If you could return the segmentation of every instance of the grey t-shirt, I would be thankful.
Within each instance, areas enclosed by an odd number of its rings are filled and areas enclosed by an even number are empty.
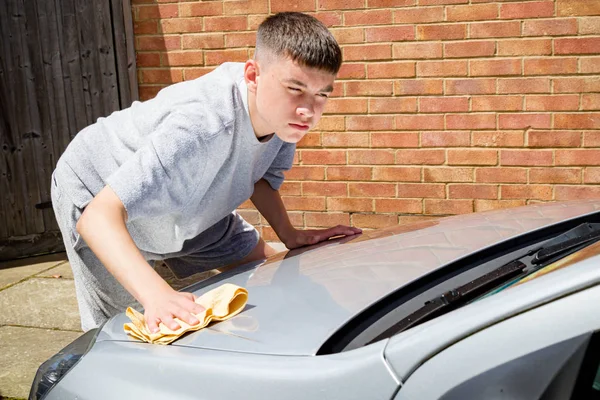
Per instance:
[[[134,102],[130,108],[115,112],[106,118],[102,118],[77,134],[57,163],[55,176],[63,191],[77,207],[84,208],[107,183],[122,201],[128,214],[127,227],[139,250],[159,255],[180,251],[185,240],[193,238],[232,212],[252,195],[254,183],[263,178],[268,181],[272,188],[278,189],[283,181],[283,171],[291,168],[296,145],[283,142],[275,135],[262,142],[256,138],[249,116],[247,101],[247,88],[244,80],[242,63],[225,63],[210,73],[195,80],[178,83],[161,90],[154,99],[143,102]]]

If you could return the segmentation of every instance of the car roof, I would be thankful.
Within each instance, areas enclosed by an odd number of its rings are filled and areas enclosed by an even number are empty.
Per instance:
[[[243,312],[231,319],[187,335],[176,341],[171,345],[198,347],[240,352],[289,355],[314,355],[325,341],[342,326],[359,313],[398,289],[443,266],[494,245],[538,229],[587,214],[593,213],[600,209],[600,200],[537,204],[523,207],[444,218],[368,232],[356,237],[338,239],[327,243],[276,255],[265,262],[246,265],[218,275],[185,289],[199,295],[226,282],[247,288],[249,293],[248,304]],[[105,325],[97,340],[129,340],[123,332],[123,324],[129,320],[121,313]]]

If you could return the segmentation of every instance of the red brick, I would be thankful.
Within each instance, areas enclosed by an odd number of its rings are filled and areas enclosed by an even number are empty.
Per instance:
[[[546,147],[550,148],[557,147],[581,147],[581,135],[579,132],[571,131],[558,131],[554,130],[552,131],[530,131],[527,133],[528,137],[528,147]]]
[[[454,167],[431,167],[429,168],[424,168],[424,182],[472,182],[474,175],[474,168]]]
[[[505,94],[532,93],[550,93],[550,80],[547,78],[500,78],[498,81],[498,93]]]
[[[364,43],[364,28],[336,28],[330,30],[336,40],[340,45],[345,44],[349,44]]]
[[[448,186],[448,194],[450,199],[498,199],[498,185],[488,185],[466,184],[452,184]]]
[[[419,134],[416,132],[373,132],[371,135],[371,147],[376,148],[394,148],[417,147],[419,146]]]
[[[346,164],[346,151],[342,150],[302,150],[301,155],[302,163],[306,165],[336,164]]]
[[[163,65],[174,66],[204,65],[204,53],[201,51],[184,51],[182,52],[174,52],[162,53],[162,61]]]
[[[596,54],[600,53],[600,38],[568,38],[562,39],[555,39],[555,54]]]
[[[317,19],[322,22],[325,26],[329,28],[335,26],[342,26],[342,12],[338,11],[332,11],[330,12],[324,12],[308,13]]]
[[[600,3],[595,1],[583,0],[557,0],[557,16],[579,16],[600,15]]]
[[[346,46],[342,48],[343,56],[344,60],[348,61],[359,60],[386,60],[391,58],[392,54],[392,49],[390,44],[370,44],[368,45],[360,45]]]
[[[426,199],[424,202],[424,213],[427,214],[437,215],[460,214],[470,213],[474,211],[473,200],[454,199],[450,200],[444,200]]]
[[[327,227],[327,228],[338,225],[350,225],[350,215],[347,213],[322,213],[306,212],[305,215],[306,227],[315,227],[319,228],[323,227]]]
[[[352,212],[369,211],[373,211],[374,207],[374,200],[370,198],[327,198],[327,211],[345,211]]]
[[[340,79],[360,79],[366,77],[365,67],[365,63],[344,63],[340,69],[337,78]]]
[[[600,110],[600,94],[583,94],[581,100],[581,104],[582,110]]]
[[[352,225],[357,227],[377,229],[382,228],[398,225],[398,219],[397,215],[381,214],[352,214]]]
[[[527,205],[526,204],[525,200],[475,200],[475,204],[474,207],[476,212],[480,212],[493,210],[510,208]]]
[[[576,58],[545,58],[541,59],[524,59],[524,75],[548,75],[571,74],[577,73],[578,63]]]
[[[419,61],[417,64],[417,75],[420,77],[428,77],[432,76],[436,77],[467,76],[468,61]]]
[[[473,96],[471,99],[471,103],[472,111],[519,111],[523,109],[523,96]]]
[[[444,115],[396,115],[396,130],[440,130],[444,129]]]
[[[336,167],[330,166],[332,167],[327,167],[327,180],[332,181],[338,180],[347,181],[361,181],[370,180],[372,175],[372,167],[360,167],[348,166]],[[393,153],[391,156],[393,163]]]
[[[178,18],[176,19],[159,20],[160,30],[163,33],[181,33],[202,32],[202,18]]]
[[[543,129],[547,129],[551,128],[551,121],[552,117],[551,114],[530,114],[521,113],[517,114],[500,114],[498,117],[498,125],[499,129],[527,129],[532,128]]]
[[[553,165],[553,152],[550,150],[500,150],[500,164],[510,166],[534,166]]]
[[[344,95],[344,87],[345,87],[343,82],[334,82],[333,86],[333,90],[330,95],[330,98],[336,98],[343,97]]]
[[[332,133],[323,133],[323,137],[322,144],[323,147],[339,147],[343,148],[354,147],[369,147],[369,133],[352,133],[334,132]]]
[[[579,107],[579,95],[542,95],[540,96],[525,96],[526,105],[525,109],[529,111],[554,111],[577,110]]]
[[[286,196],[282,196],[283,202],[287,210],[292,211],[296,210],[301,211],[307,210],[308,211],[324,211],[326,207],[325,197],[306,197]]]
[[[571,93],[594,92],[600,92],[600,77],[596,76],[592,77],[559,78],[553,79],[553,83],[554,93]]]
[[[345,117],[341,116],[325,116],[320,119],[319,123],[314,127],[315,131],[345,131]]]
[[[154,34],[158,33],[158,24],[156,20],[150,20],[146,21],[134,22],[134,34],[136,35],[147,34]]]
[[[369,108],[369,112],[373,114],[382,113],[396,113],[417,112],[417,101],[415,97],[403,97],[395,98],[389,97],[391,98],[372,98],[368,100]]]
[[[389,78],[410,77],[415,77],[415,62],[387,62],[385,63],[371,63],[367,64],[367,75],[369,79]]]
[[[158,5],[138,6],[134,8],[137,9],[137,20],[156,19],[163,19],[174,18],[179,16],[177,4],[169,4],[167,5]]]
[[[394,23],[399,24],[409,24],[429,22],[436,22],[443,21],[444,17],[444,7],[423,7],[407,8],[394,10]],[[418,3],[423,6],[422,0]]]
[[[439,24],[437,25],[421,25],[417,27],[417,36],[418,40],[448,40],[465,39],[467,32],[467,24]]]
[[[181,36],[141,36],[137,38],[137,42],[136,51],[162,50],[181,50]]]
[[[318,0],[317,4],[318,10],[337,10],[354,9],[365,8],[366,4],[366,0]]]
[[[254,47],[256,42],[256,32],[244,32],[242,33],[234,33],[226,34],[225,37],[226,47]]]
[[[326,112],[329,114],[349,114],[366,113],[368,108],[367,107],[367,99],[345,98],[333,98],[328,101],[326,108]]]
[[[421,147],[465,147],[470,145],[470,136],[469,132],[459,131],[431,131],[429,132],[421,132]]]
[[[470,76],[492,76],[515,75],[521,75],[521,59],[501,59],[497,60],[470,60]]]
[[[535,55],[550,55],[552,52],[552,39],[509,39],[507,40],[502,40],[498,41],[498,45],[497,56],[512,56]]]
[[[446,88],[445,95],[470,94],[492,94],[496,92],[496,79],[491,79],[472,78],[468,79],[446,79]]]
[[[167,84],[179,82],[183,81],[182,70],[180,69],[144,69],[140,70],[141,76],[141,82],[146,83],[162,83]]]
[[[388,10],[367,10],[365,11],[348,11],[344,12],[344,24],[347,26],[373,25],[382,24],[391,24],[393,20],[393,14]]]
[[[388,150],[348,150],[348,164],[357,165],[364,165],[387,164],[394,164],[395,156],[394,151]]]
[[[505,168],[497,167],[495,168],[478,168],[475,173],[475,182],[496,183],[527,183],[527,169],[523,168]]]
[[[395,197],[396,193],[396,184],[390,183],[348,183],[349,195],[351,197]]]
[[[423,97],[419,99],[419,111],[424,113],[433,112],[461,112],[468,111],[469,107],[469,97]]]
[[[267,15],[249,15],[247,21],[247,29],[256,31],[257,30],[259,25],[269,16]],[[340,22],[341,20],[341,15],[340,17]]]
[[[402,26],[383,27],[379,27],[365,28],[365,32],[366,42],[391,42],[413,40],[415,39],[415,31],[413,26],[402,25]]]
[[[478,131],[472,133],[472,146],[489,147],[522,147],[524,144],[524,135],[522,131]]]
[[[375,212],[389,212],[404,213],[421,214],[423,210],[422,201],[419,199],[375,199]]]
[[[500,5],[500,19],[520,19],[535,18],[550,17],[554,16],[554,1],[539,1],[537,2],[530,2],[507,4]]]
[[[243,49],[228,49],[226,50],[219,50],[205,51],[205,65],[219,65],[225,62],[244,62],[248,59],[248,55],[247,50]]]
[[[586,112],[587,113],[567,114],[555,114],[554,119],[554,129],[600,129],[600,113]]]
[[[424,149],[406,150],[397,150],[396,155],[396,164],[415,165],[437,165],[445,163],[445,151],[442,149]]]
[[[325,168],[320,166],[304,166],[294,165],[291,170],[284,172],[285,178],[288,180],[324,180],[325,174]]]
[[[596,184],[600,183],[600,168],[596,167],[588,167],[590,168],[585,168],[584,173],[584,183],[589,184]],[[566,182],[559,182],[562,183],[568,183]]]
[[[445,198],[445,184],[418,183],[402,183],[398,185],[398,198]]]
[[[593,131],[587,132],[583,132],[584,142],[584,147],[600,147],[600,130],[595,130]]]
[[[422,95],[443,94],[443,81],[439,79],[399,79],[394,82],[394,93],[397,95]]]
[[[463,42],[444,43],[444,57],[448,58],[479,57],[494,56],[496,49],[496,45],[494,41],[467,41]]]
[[[223,13],[223,2],[197,2],[195,3],[183,3],[179,4],[179,11],[181,17],[199,17],[219,15]]]
[[[150,99],[154,98],[159,91],[166,86],[162,85],[158,86],[148,86],[140,85],[139,88],[139,96],[141,101],[149,100]]]
[[[600,17],[586,17],[584,18],[579,18],[579,35],[589,35],[600,34]]]
[[[496,129],[496,114],[450,114],[446,116],[446,129],[464,129],[468,130],[483,129]]]
[[[205,49],[224,48],[224,36],[221,34],[194,34],[192,35],[182,35],[182,43],[183,49],[196,49],[198,50]]]
[[[302,193],[301,187],[301,183],[299,182],[291,182],[287,181],[282,184],[282,185],[279,190],[280,195],[293,196],[300,196]]]
[[[469,2],[469,0],[418,0],[418,4],[421,6],[426,5],[436,5],[443,4],[441,5],[458,4],[464,4]]]
[[[347,129],[351,131],[369,131],[376,130],[374,131],[390,130],[394,129],[394,116],[373,116],[369,115],[367,116],[351,116],[347,117]]]
[[[442,58],[442,43],[397,43],[393,45],[393,59],[423,59]]]
[[[271,10],[272,13],[275,13],[287,11],[303,12],[316,11],[316,5],[314,0],[270,0]]]
[[[573,18],[566,19],[555,18],[547,20],[527,20],[523,22],[523,36],[554,36],[573,35],[577,34],[577,20]]]
[[[357,81],[353,82],[345,82],[345,90],[346,96],[389,96],[393,94],[393,85],[392,81]]]
[[[160,53],[142,53],[136,52],[136,61],[137,67],[157,67],[161,65]]]
[[[367,6],[370,8],[384,8],[399,7],[412,6],[416,4],[417,0],[367,0]]]
[[[373,181],[409,182],[421,182],[421,167],[373,167]]]
[[[308,148],[321,147],[322,143],[321,142],[321,133],[319,132],[308,132],[297,144],[297,148]]]
[[[560,168],[555,167],[551,168],[531,168],[529,171],[529,181],[532,183],[550,183],[554,184],[559,183],[581,183],[581,170],[576,168]]]
[[[573,150],[556,150],[556,165],[560,165],[575,166],[579,165],[583,166],[592,165],[600,165],[600,150],[584,149],[575,149]]]
[[[342,182],[338,183],[330,182],[302,182],[301,184],[303,196],[346,196],[348,193],[348,184]]]
[[[497,151],[489,149],[448,149],[448,165],[496,165],[498,161]]]
[[[184,71],[184,80],[192,80],[207,74],[208,73],[213,71],[215,69],[212,67],[194,67],[190,68],[185,68]]]
[[[247,29],[247,17],[243,16],[225,16],[221,17],[204,17],[204,31],[243,31]]]
[[[597,200],[600,196],[600,187],[586,186],[555,186],[555,200],[559,201],[574,200],[579,200],[590,199]]]
[[[256,225],[260,223],[260,215],[258,211],[256,210],[237,210],[237,213],[244,218],[247,222],[251,224]]]
[[[470,36],[471,38],[510,37],[519,37],[521,34],[521,25],[520,21],[503,21],[501,22],[493,22],[471,23],[470,26]]]
[[[498,4],[479,4],[477,5],[466,5],[450,6],[446,7],[446,21],[464,21],[487,20],[497,19],[498,15]]]

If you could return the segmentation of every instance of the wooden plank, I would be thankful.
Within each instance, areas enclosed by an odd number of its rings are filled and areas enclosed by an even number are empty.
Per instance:
[[[100,116],[107,116],[113,112],[119,110],[119,101],[117,77],[115,54],[113,35],[111,10],[109,1],[108,0],[94,2],[96,9],[96,49],[98,55],[101,91],[101,98],[103,105],[103,114]]]
[[[127,47],[122,2],[121,0],[111,0],[111,11],[114,42],[115,48],[114,48],[119,96],[119,108],[127,108],[131,103],[130,96],[127,53]]]
[[[8,226],[7,215],[9,206],[8,201],[9,186],[7,178],[8,168],[7,159],[11,145],[9,113],[8,108],[8,95],[6,82],[8,78],[7,73],[7,68],[5,64],[8,56],[8,50],[5,40],[0,40],[0,194],[0,238],[4,238],[8,237]],[[4,27],[8,25],[8,14],[7,16],[5,5],[0,4],[0,27]],[[0,29],[0,36],[7,38],[4,34],[3,29]]]
[[[30,235],[26,237],[7,239],[0,239],[0,260],[2,262],[31,256],[65,251],[64,244],[59,231],[51,231],[40,234]]]
[[[138,83],[137,76],[136,57],[134,45],[135,37],[133,27],[131,0],[123,0],[123,12],[124,20],[127,51],[127,62],[129,75],[130,101],[127,106],[123,106],[123,108],[127,107],[134,101],[139,99]]]

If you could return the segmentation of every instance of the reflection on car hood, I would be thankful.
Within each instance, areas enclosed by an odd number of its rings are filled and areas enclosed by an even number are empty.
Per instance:
[[[268,354],[313,355],[328,337],[355,315],[392,292],[422,276],[447,264],[485,248],[534,230],[579,216],[596,212],[600,207],[600,200],[543,204],[451,217],[364,233],[360,236],[340,239],[298,250],[280,253],[265,262],[243,266],[201,282],[186,289],[199,295],[226,282],[246,287],[249,292],[248,305],[244,311],[230,320],[215,324],[203,330],[186,335],[171,345],[176,345]],[[97,340],[131,340],[123,333],[123,324],[129,320],[122,314],[108,321]]]

